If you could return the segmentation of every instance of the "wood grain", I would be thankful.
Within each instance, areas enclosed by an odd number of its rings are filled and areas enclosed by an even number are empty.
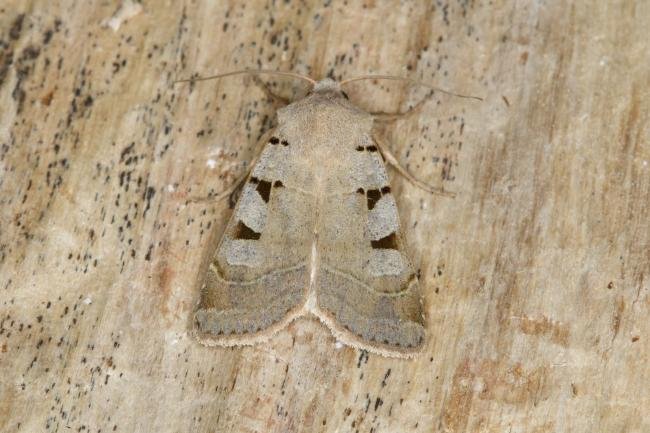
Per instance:
[[[650,60],[647,33],[650,3],[627,1],[593,2],[429,2],[251,1],[131,3],[3,0],[0,9],[0,431],[159,432],[650,432],[650,210]],[[188,335],[201,269],[231,212],[226,202],[190,201],[223,190],[245,171],[257,138],[274,123],[274,105],[251,79],[235,78],[192,85],[172,85],[174,79],[247,67],[289,70],[319,78],[381,73],[418,78],[446,88],[484,97],[483,103],[445,97],[427,102],[419,114],[384,127],[395,154],[417,177],[459,193],[456,199],[428,195],[397,176],[392,180],[408,248],[421,274],[430,337],[424,354],[413,361],[388,359],[337,346],[327,329],[314,320],[297,321],[266,345],[242,349],[205,348]],[[369,110],[394,112],[416,104],[427,92],[388,82],[350,84],[350,98]],[[294,99],[306,91],[300,82],[265,77],[277,93]]]

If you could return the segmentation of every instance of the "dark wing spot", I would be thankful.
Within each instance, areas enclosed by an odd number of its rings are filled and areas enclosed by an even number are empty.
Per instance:
[[[257,191],[265,202],[268,203],[270,195],[271,186],[271,182],[263,180],[259,180],[257,188]]]
[[[243,189],[244,185],[243,183],[239,183],[241,184],[237,185],[228,198],[229,207],[230,209],[234,209]],[[251,178],[251,182],[251,183],[255,183],[252,180]]]
[[[367,151],[372,152],[377,152],[378,150],[378,148],[376,146],[372,145],[371,146],[367,146],[366,149]]]
[[[393,232],[385,237],[378,240],[371,241],[371,245],[373,249],[398,249],[397,242],[397,238],[395,232]]]
[[[260,239],[261,233],[256,232],[241,221],[239,221],[236,228],[234,237],[235,239],[258,240]]]
[[[368,210],[372,210],[374,207],[376,203],[380,198],[381,194],[380,190],[374,189],[372,190],[368,190],[367,193],[367,204]]]
[[[288,146],[289,144],[287,140],[282,140],[281,143],[283,146]]]
[[[391,190],[390,186],[383,186],[381,190],[382,195],[383,195],[387,194],[391,192]]]
[[[276,188],[284,187],[283,183],[279,180],[277,180],[273,183],[273,187]]]
[[[270,143],[274,145],[276,145],[280,142],[278,138],[276,137],[271,137],[270,139]]]
[[[345,99],[349,100],[349,97],[346,92],[342,91],[341,92],[341,93]]]
[[[254,184],[258,184],[259,183],[259,179],[255,177],[251,177],[250,179],[250,183]]]
[[[358,146],[355,148],[357,149],[355,150],[360,152],[364,151],[364,147],[362,146]]]
[[[363,188],[358,188],[356,191],[358,194],[365,195],[365,192]]]

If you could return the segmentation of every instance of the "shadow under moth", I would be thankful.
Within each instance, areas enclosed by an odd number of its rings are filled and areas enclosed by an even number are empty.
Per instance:
[[[265,341],[297,317],[313,315],[329,328],[337,340],[347,345],[385,356],[410,357],[416,354],[425,341],[425,323],[421,292],[417,276],[403,246],[396,202],[391,190],[384,162],[397,162],[373,133],[374,116],[351,103],[337,82],[327,78],[317,82],[308,79],[314,86],[307,96],[280,109],[277,114],[277,126],[263,137],[262,148],[247,177],[232,216],[210,262],[201,287],[200,301],[194,316],[195,335],[202,344],[226,346],[250,345]]]

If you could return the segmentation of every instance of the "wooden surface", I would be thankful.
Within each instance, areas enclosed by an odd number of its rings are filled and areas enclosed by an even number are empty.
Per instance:
[[[4,0],[0,5],[0,431],[5,432],[561,432],[650,432],[650,211],[650,109],[649,2],[561,2],[426,2],[254,1],[113,3]],[[414,360],[387,359],[339,346],[323,326],[312,320],[297,321],[267,344],[243,349],[202,348],[189,334],[201,268],[231,212],[226,202],[187,202],[224,189],[247,169],[257,138],[272,125],[275,108],[251,79],[237,78],[173,87],[174,78],[259,66],[339,79],[377,72],[412,77],[485,98],[482,104],[451,97],[428,101],[420,114],[385,127],[396,155],[417,177],[460,193],[454,200],[425,194],[398,176],[392,177],[406,239],[425,291],[429,338],[424,354]],[[364,82],[349,86],[350,97],[367,110],[404,110],[427,94],[398,84]],[[264,77],[285,97],[299,97],[304,88],[300,82]]]

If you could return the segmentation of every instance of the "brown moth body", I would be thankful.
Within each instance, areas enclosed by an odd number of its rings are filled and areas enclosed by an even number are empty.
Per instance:
[[[202,288],[200,304],[195,314],[196,337],[204,344],[226,346],[255,344],[267,339],[297,317],[311,314],[319,318],[342,343],[386,356],[408,357],[416,353],[423,344],[425,335],[420,289],[414,270],[404,250],[399,228],[399,217],[383,160],[372,134],[373,117],[348,101],[335,81],[326,79],[317,83],[310,94],[278,111],[278,122],[244,185],[240,198],[209,266]]]

